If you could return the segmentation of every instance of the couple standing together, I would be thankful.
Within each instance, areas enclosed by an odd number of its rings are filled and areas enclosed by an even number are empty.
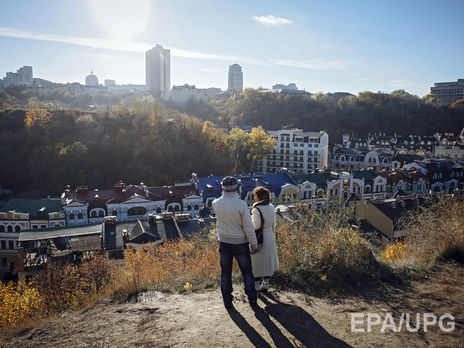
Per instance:
[[[217,231],[220,244],[221,288],[224,304],[227,309],[232,308],[232,282],[231,278],[233,258],[236,258],[245,283],[245,292],[252,307],[256,306],[257,296],[257,291],[269,289],[269,279],[278,268],[278,261],[275,240],[275,213],[274,208],[270,201],[270,193],[265,187],[258,187],[254,190],[255,200],[251,214],[247,205],[237,194],[238,182],[235,177],[225,177],[222,181],[223,196],[214,200],[212,205],[217,219]],[[262,244],[258,244],[255,230],[261,229],[262,221],[263,240]]]

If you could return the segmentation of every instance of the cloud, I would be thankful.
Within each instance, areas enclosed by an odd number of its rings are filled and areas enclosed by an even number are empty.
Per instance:
[[[342,70],[346,69],[346,64],[341,60],[325,60],[303,61],[299,61],[284,59],[272,59],[272,63],[279,65],[306,69],[313,70]]]
[[[286,18],[270,15],[266,15],[268,16],[253,16],[252,18],[259,23],[266,25],[276,26],[279,25],[288,25],[294,23],[293,21]]]
[[[100,38],[89,38],[50,34],[46,34],[5,27],[0,27],[0,36],[24,39],[65,43],[99,49],[104,49],[128,52],[143,53],[152,48],[152,44],[129,41],[123,41]],[[273,59],[265,60],[252,57],[236,56],[218,54],[192,51],[174,47],[165,47],[171,49],[171,55],[175,57],[206,60],[221,61],[229,63],[234,62],[258,66],[264,66],[277,65],[315,70],[340,70],[345,69],[344,61],[338,60],[297,61],[285,59]]]

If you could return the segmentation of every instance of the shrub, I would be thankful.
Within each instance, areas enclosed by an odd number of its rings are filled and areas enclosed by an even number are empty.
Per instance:
[[[125,252],[125,266],[114,271],[113,276],[111,290],[115,299],[122,300],[138,292],[148,289],[158,289],[172,291],[191,291],[195,289],[216,286],[219,279],[219,256],[216,244],[197,238],[188,239],[170,240],[160,245],[148,244],[142,247],[130,248]]]
[[[15,326],[25,320],[30,318],[39,312],[44,304],[44,300],[37,289],[30,283],[20,281],[16,283],[10,282],[7,284],[0,283],[0,328],[5,327],[10,327]]]
[[[277,279],[281,286],[312,292],[324,292],[328,290],[343,291],[357,287],[367,281],[391,275],[388,269],[378,263],[373,254],[369,243],[354,229],[350,227],[350,222],[353,217],[350,209],[339,206],[332,206],[328,212],[320,214],[312,211],[302,205],[297,208],[298,221],[291,224],[286,223],[276,230],[276,239],[280,268]]]

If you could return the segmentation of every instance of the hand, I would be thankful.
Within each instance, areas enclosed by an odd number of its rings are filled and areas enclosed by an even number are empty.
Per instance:
[[[256,254],[258,251],[258,249],[251,248],[250,252],[252,256],[253,255]]]

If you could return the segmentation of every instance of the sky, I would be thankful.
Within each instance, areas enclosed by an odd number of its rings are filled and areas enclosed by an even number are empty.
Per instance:
[[[102,84],[105,79],[115,79],[117,84],[145,84],[145,51],[158,44],[171,50],[171,85],[191,84],[200,88],[213,87],[227,88],[228,66],[237,62],[243,68],[244,87],[270,88],[277,83],[296,83],[299,88],[312,92],[349,92],[355,94],[363,91],[386,92],[401,89],[420,96],[427,94],[435,82],[455,81],[464,77],[464,0],[458,0],[388,0],[371,1],[355,0],[254,1],[192,0],[0,0],[0,76],[4,78],[6,71],[15,71],[24,64],[33,66],[34,76],[57,82],[85,82],[85,76],[92,70]]]

